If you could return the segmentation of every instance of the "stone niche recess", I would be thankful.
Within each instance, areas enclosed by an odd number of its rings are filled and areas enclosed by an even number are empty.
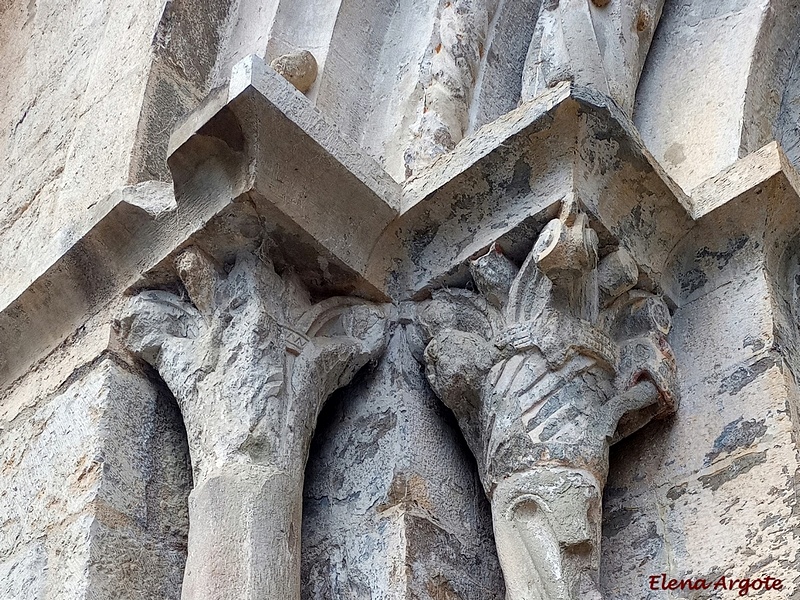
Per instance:
[[[800,132],[800,5],[797,0],[216,0],[0,2],[0,600],[707,600],[754,595],[767,600],[800,599]]]

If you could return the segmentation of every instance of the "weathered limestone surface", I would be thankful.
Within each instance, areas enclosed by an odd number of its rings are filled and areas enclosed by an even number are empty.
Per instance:
[[[697,365],[681,376],[681,408],[672,421],[641,432],[612,450],[612,467],[605,499],[607,507],[603,543],[615,550],[603,555],[603,587],[613,598],[658,598],[660,593],[642,587],[642,574],[670,573],[672,577],[716,579],[729,572],[752,578],[770,575],[783,579],[786,589],[764,593],[764,598],[791,598],[798,593],[800,537],[797,528],[797,484],[800,465],[797,443],[796,334],[795,282],[791,263],[796,264],[797,209],[794,203],[781,206],[776,198],[797,196],[782,172],[753,167],[748,191],[739,194],[737,171],[760,163],[748,156],[733,168],[729,179],[721,178],[736,197],[725,204],[712,206],[676,249],[674,296],[679,303],[674,315],[673,345],[678,365]],[[724,199],[724,187],[714,196]]]
[[[561,2],[479,0],[391,2],[377,6],[358,0],[330,2],[321,7],[310,0],[241,2],[231,12],[232,31],[219,57],[216,82],[221,83],[235,63],[251,53],[271,61],[284,54],[308,49],[316,56],[321,75],[307,94],[325,115],[337,122],[345,133],[366,148],[400,182],[458,143],[468,133],[511,110],[521,99],[529,99],[559,82],[570,80],[608,94],[630,114],[640,73],[664,2],[615,2],[600,8],[584,0]]]
[[[700,0],[667,2],[636,97],[635,121],[649,149],[672,177],[687,191],[729,166],[746,153],[753,152],[776,137],[782,137],[777,131],[777,119],[789,73],[797,48],[796,42],[800,18],[797,3],[791,0],[728,0],[711,3]]]
[[[542,0],[520,0],[513,2],[504,1],[489,5],[495,9],[489,13],[490,18],[488,31],[473,95],[474,99],[470,112],[470,122],[469,133],[473,133],[480,127],[491,122],[515,108],[518,104],[521,97],[524,58],[528,52],[536,21],[530,17],[538,12]]]
[[[143,375],[108,357],[80,369],[59,391],[4,422],[0,431],[0,541],[0,597],[7,599],[34,599],[118,598],[144,600],[155,598],[179,599],[185,559],[188,524],[187,501],[191,480],[185,431],[173,399],[164,390],[153,386]]]
[[[664,0],[642,0],[634,2],[610,2],[606,0],[543,0],[525,62],[521,94],[523,100],[534,98],[544,90],[562,81],[568,81],[600,91],[613,99],[628,115],[632,114],[635,93],[648,51],[664,5]]]
[[[725,574],[756,578],[771,574],[784,580],[785,591],[764,593],[765,598],[791,598],[797,591],[800,538],[796,528],[798,455],[797,450],[797,399],[790,370],[776,347],[770,289],[762,274],[755,272],[745,279],[709,293],[676,312],[673,338],[678,364],[705,361],[712,363],[709,374],[688,374],[682,381],[682,405],[675,421],[638,434],[611,451],[613,468],[606,493],[606,517],[603,543],[615,550],[603,556],[604,589],[614,598],[659,598],[663,592],[646,591],[642,575],[668,573],[675,578],[700,577],[714,580]],[[692,333],[699,329],[718,332],[710,339],[700,339]]]
[[[600,598],[599,583],[601,497],[608,470],[608,444],[640,428],[652,418],[669,415],[677,408],[676,367],[666,337],[671,325],[668,310],[662,299],[633,289],[639,280],[638,270],[627,251],[620,249],[604,257],[598,272],[598,237],[574,199],[563,202],[560,217],[547,223],[521,268],[505,257],[496,245],[471,263],[473,280],[481,295],[457,290],[437,292],[423,311],[422,322],[432,338],[425,351],[427,375],[434,390],[454,412],[477,459],[486,494],[491,498],[495,534],[509,600]]]
[[[587,88],[575,88],[564,82],[484,127],[457,147],[452,153],[440,156],[423,175],[409,180],[403,189],[398,217],[384,231],[374,249],[365,276],[378,281],[394,296],[421,296],[426,288],[443,283],[462,286],[467,282],[467,260],[498,240],[520,263],[530,248],[530,240],[557,211],[558,203],[566,196],[577,195],[608,231],[625,241],[646,277],[658,282],[667,270],[666,263],[676,241],[693,226],[689,213],[692,203],[649,154],[627,117],[606,98]]]
[[[130,160],[137,138],[137,125],[151,58],[150,47],[163,2],[154,0],[136,3],[112,2],[100,4],[90,0],[76,3],[67,10],[58,2],[3,2],[0,6],[0,139],[0,270],[0,297],[22,291],[85,233],[102,214],[97,203],[129,181]]]
[[[797,75],[800,10],[797,0],[412,0],[375,3],[364,0],[175,0],[141,4],[0,0],[0,572],[0,598],[262,599],[395,598],[403,600],[721,598],[736,591],[653,590],[649,578],[780,577],[784,587],[760,594],[768,600],[795,599],[800,593],[799,455],[800,241]]]
[[[14,276],[7,279],[14,285],[0,288],[0,332],[16,343],[0,345],[0,380],[10,382],[22,375],[36,357],[53,349],[89,316],[107,305],[113,289],[122,290],[136,283],[144,272],[164,270],[163,264],[170,265],[181,244],[206,230],[237,230],[241,236],[232,244],[215,242],[229,257],[237,254],[236,242],[249,243],[266,228],[279,245],[290,240],[293,251],[284,253],[295,269],[307,272],[306,283],[326,281],[346,293],[356,292],[377,299],[383,295],[351,272],[363,269],[378,234],[396,214],[398,188],[373,160],[354,147],[283,79],[258,60],[242,62],[229,86],[212,95],[201,109],[174,133],[171,160],[178,190],[175,195],[167,183],[145,182],[116,191],[98,205],[102,220],[60,256],[59,260],[21,291]],[[344,238],[336,234],[339,228],[355,228],[356,222],[362,226],[355,235]],[[275,135],[280,130],[282,144],[258,143]],[[245,140],[239,123],[253,123]],[[244,146],[252,148],[255,155],[243,161]],[[345,207],[359,208],[360,219],[345,211]],[[247,166],[250,160],[262,166],[254,174]],[[21,335],[23,328],[37,335]],[[210,151],[212,156],[196,160]],[[233,107],[221,110],[230,101]]]
[[[501,599],[503,587],[493,543],[489,508],[483,496],[473,462],[453,422],[427,386],[423,370],[410,351],[419,335],[405,326],[396,332],[383,359],[376,369],[364,374],[356,385],[335,395],[321,416],[306,475],[303,532],[303,598],[317,599],[361,597],[402,598],[462,598],[466,600]]]
[[[175,236],[168,233],[177,229],[174,209],[175,199],[168,185],[157,182],[145,182],[136,186],[129,186],[112,194],[101,203],[100,208],[103,218],[94,228],[62,254],[58,263],[39,276],[18,296],[14,295],[19,279],[9,276],[10,285],[2,290],[0,305],[4,306],[0,319],[0,330],[5,338],[15,341],[0,348],[0,380],[8,383],[22,376],[35,360],[54,348],[109,302],[110,290],[127,287],[137,280],[142,266],[161,259],[160,253],[174,245]],[[151,240],[150,244],[141,244],[145,240]]]
[[[410,128],[412,137],[404,154],[405,171],[407,177],[431,162],[438,156],[454,148],[463,138],[469,125],[469,112],[489,23],[489,17],[485,0],[456,0],[440,4],[435,20],[430,43],[426,51],[419,83],[421,107],[416,108],[416,118]]]
[[[779,114],[776,127],[775,137],[779,142],[792,164],[796,167],[800,164],[800,128],[798,124],[800,117],[800,64],[795,60],[793,64],[782,96]]]
[[[219,54],[226,37],[229,15],[235,2],[231,0],[167,0],[162,3],[162,12],[151,33],[147,83],[142,95],[136,142],[133,148],[130,175],[131,183],[149,180],[169,181],[170,173],[166,165],[167,147],[171,134],[179,120],[194,109],[216,84],[214,77]]]
[[[266,256],[242,252],[227,270],[198,248],[192,246],[176,258],[176,269],[191,304],[168,292],[145,291],[133,299],[121,323],[121,334],[130,350],[154,367],[177,398],[186,425],[194,475],[190,506],[191,529],[183,598],[197,600],[236,596],[253,599],[267,597],[300,598],[300,525],[304,466],[316,418],[329,394],[349,382],[357,371],[380,353],[385,342],[386,319],[381,307],[363,304],[354,299],[332,298],[314,305],[291,273],[280,278]]]

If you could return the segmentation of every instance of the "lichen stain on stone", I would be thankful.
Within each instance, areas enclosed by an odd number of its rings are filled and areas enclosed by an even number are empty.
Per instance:
[[[750,566],[748,570],[745,574],[745,576],[750,577],[758,577],[765,569],[769,565],[773,564],[777,559],[770,554],[769,556],[766,556],[752,564]]]
[[[638,539],[631,544],[631,547],[639,550],[643,552],[642,559],[639,564],[640,567],[649,562],[657,558],[663,546],[663,541],[655,522],[648,523],[647,531]]]
[[[531,193],[530,179],[532,170],[530,165],[524,159],[520,158],[515,164],[511,181],[507,188],[506,193],[511,196],[521,196]]]
[[[608,513],[604,520],[603,527],[603,533],[604,537],[611,538],[617,535],[628,527],[635,519],[637,511],[633,509],[623,508]]]
[[[751,365],[740,367],[730,375],[723,379],[717,393],[724,394],[735,395],[761,375],[777,364],[775,360],[771,355],[760,359]]]
[[[656,220],[654,216],[653,208],[640,203],[635,205],[631,210],[622,227],[623,231],[629,234],[649,239],[656,235]]]
[[[734,239],[729,240],[726,249],[722,251],[712,251],[705,246],[696,252],[696,258],[698,261],[704,259],[711,259],[717,262],[717,268],[720,270],[724,269],[732,259],[736,252],[744,248],[749,240],[749,236],[742,235]]]
[[[777,523],[782,524],[786,522],[786,516],[782,515],[770,514],[759,523],[759,528],[763,530],[768,528]]]
[[[754,353],[764,349],[766,346],[766,341],[748,336],[743,341],[743,348],[751,347]]]
[[[422,255],[435,238],[438,232],[440,224],[434,223],[425,228],[415,232],[411,241],[409,252],[410,256],[414,262],[419,262],[419,260]]]
[[[677,500],[682,496],[687,493],[688,485],[685,481],[684,483],[680,484],[669,489],[666,495],[668,499],[672,500],[673,502]]]
[[[757,465],[762,464],[766,462],[766,450],[761,452],[746,455],[735,460],[728,466],[709,475],[698,477],[704,488],[710,489],[715,492],[724,484],[748,472]]]
[[[737,449],[750,447],[766,433],[767,428],[764,418],[758,421],[754,420],[745,421],[740,417],[724,427],[722,432],[715,440],[712,451],[705,455],[705,466],[709,466],[715,459],[724,454],[731,454]]]
[[[664,155],[665,161],[675,166],[679,165],[685,161],[686,159],[683,146],[678,143],[672,143],[667,149]]]
[[[689,295],[702,288],[708,283],[708,279],[705,273],[701,269],[695,268],[680,274],[679,273],[678,279],[681,286],[681,292],[684,297]]]
[[[381,413],[359,417],[356,421],[355,426],[355,430],[365,434],[365,438],[358,442],[353,441],[351,448],[356,447],[355,453],[352,458],[354,464],[361,464],[368,459],[376,456],[381,446],[381,442],[386,435],[396,427],[397,423],[397,414],[388,409]],[[342,450],[347,451],[348,447],[343,447]]]

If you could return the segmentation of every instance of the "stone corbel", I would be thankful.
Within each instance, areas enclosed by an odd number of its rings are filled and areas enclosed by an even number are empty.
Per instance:
[[[229,272],[197,247],[190,247],[176,257],[175,268],[188,298],[164,291],[144,291],[132,297],[119,324],[120,336],[129,350],[155,368],[178,401],[185,420],[194,472],[194,488],[190,497],[189,551],[182,598],[197,600],[228,598],[300,598],[300,537],[304,468],[318,413],[330,393],[349,382],[357,371],[384,351],[388,330],[387,307],[351,298],[333,298],[313,304],[303,287],[291,274],[278,275],[268,258],[249,252],[241,252]]]
[[[622,247],[599,259],[598,237],[574,197],[565,199],[558,218],[547,222],[523,264],[518,268],[496,244],[469,264],[477,291],[437,289],[420,310],[420,321],[429,341],[424,354],[429,382],[442,400],[454,411],[478,462],[487,495],[491,498],[496,542],[510,600],[556,600],[599,599],[599,556],[602,492],[608,472],[608,446],[654,419],[672,414],[677,408],[676,366],[667,338],[671,324],[668,308],[661,298],[636,288],[639,274],[634,261]]]

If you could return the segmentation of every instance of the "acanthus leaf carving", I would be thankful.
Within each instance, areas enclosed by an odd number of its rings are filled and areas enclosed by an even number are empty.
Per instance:
[[[351,298],[331,298],[313,305],[301,284],[289,274],[278,275],[269,261],[252,253],[241,253],[228,273],[197,247],[190,247],[177,257],[175,267],[189,300],[164,291],[145,291],[132,298],[120,322],[120,335],[130,351],[154,366],[176,398],[185,419],[196,483],[190,498],[190,540],[183,596],[195,600],[229,597],[254,598],[299,598],[300,536],[304,467],[318,414],[329,394],[351,381],[356,372],[384,352],[389,326],[386,307]]]
[[[510,600],[572,600],[601,597],[598,587],[602,492],[608,472],[609,445],[655,419],[674,413],[678,398],[675,361],[667,339],[671,324],[669,311],[662,298],[634,288],[639,270],[623,248],[598,259],[598,238],[574,198],[563,201],[561,214],[545,226],[521,267],[517,268],[496,244],[469,264],[478,291],[440,289],[420,309],[420,322],[429,342],[424,353],[427,376],[435,392],[454,412],[475,455],[492,509],[497,546]]]

